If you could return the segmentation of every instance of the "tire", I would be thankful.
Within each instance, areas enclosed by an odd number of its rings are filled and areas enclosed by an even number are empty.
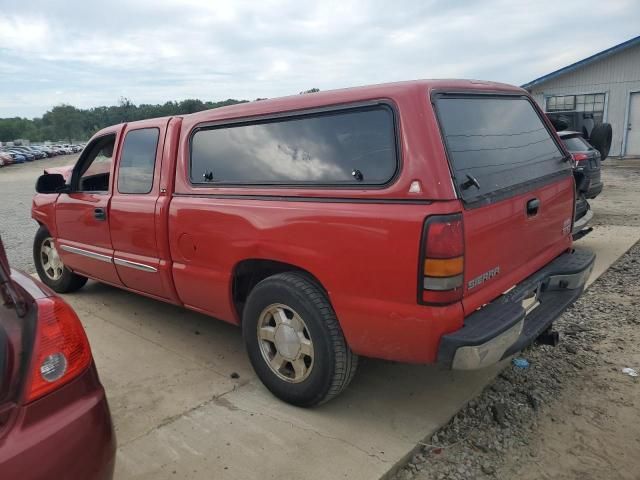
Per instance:
[[[592,131],[589,141],[599,152],[601,156],[601,161],[604,161],[608,157],[612,141],[612,128],[610,123],[603,123],[602,124],[595,126]]]
[[[67,268],[59,258],[52,238],[46,227],[40,226],[34,238],[33,251],[34,264],[40,280],[57,293],[67,293],[76,291],[84,286],[87,281],[86,277],[76,274]],[[44,252],[51,251],[52,259]]]
[[[288,403],[302,407],[310,407],[326,402],[341,393],[351,381],[357,368],[358,358],[350,349],[345,339],[333,309],[326,295],[318,285],[304,274],[288,272],[271,276],[257,284],[249,294],[243,313],[243,335],[250,361],[257,375],[263,383],[275,396]]]

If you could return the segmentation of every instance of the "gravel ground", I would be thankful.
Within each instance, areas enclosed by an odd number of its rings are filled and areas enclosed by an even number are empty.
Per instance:
[[[639,380],[623,373],[621,368],[630,367],[640,372],[640,328],[640,243],[638,243],[589,288],[585,293],[554,325],[561,335],[561,343],[558,347],[540,346],[527,349],[519,357],[528,360],[530,367],[522,370],[509,363],[503,372],[445,426],[427,440],[406,465],[395,474],[395,480],[467,479],[518,478],[522,479],[559,478],[601,479],[605,478],[640,479],[640,424],[637,413],[640,406]]]
[[[32,241],[38,226],[31,218],[30,210],[36,181],[46,167],[71,165],[76,162],[78,154],[54,157],[22,164],[11,165],[0,169],[0,234],[5,245],[8,257],[12,267],[31,273],[35,272],[32,259]]]

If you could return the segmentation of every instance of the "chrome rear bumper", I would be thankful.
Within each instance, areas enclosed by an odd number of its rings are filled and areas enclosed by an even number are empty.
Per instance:
[[[443,336],[440,343],[438,355],[438,364],[452,369],[471,370],[485,368],[521,350],[532,343],[551,326],[554,320],[560,316],[565,309],[579,298],[593,267],[595,255],[586,249],[577,249],[572,252],[563,254],[503,295],[466,318],[463,327],[457,331]]]

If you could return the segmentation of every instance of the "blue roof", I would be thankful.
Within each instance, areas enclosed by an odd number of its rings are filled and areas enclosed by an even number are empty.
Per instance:
[[[640,44],[640,35],[631,39],[579,61],[531,81],[521,86],[522,88],[527,89],[545,82],[549,80],[565,74],[612,55],[620,52],[626,49]]]

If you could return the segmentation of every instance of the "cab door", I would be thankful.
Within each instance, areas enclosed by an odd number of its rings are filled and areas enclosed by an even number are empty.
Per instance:
[[[110,235],[109,203],[111,195],[114,166],[113,157],[119,141],[122,126],[118,126],[91,141],[84,150],[71,175],[70,192],[59,195],[56,204],[56,221],[58,250],[65,265],[75,272],[112,284],[119,286],[121,283],[113,263],[113,250]]]
[[[157,220],[158,200],[160,196],[160,177],[162,166],[163,152],[168,119],[154,119],[127,125],[117,165],[113,194],[110,207],[110,229],[114,252],[114,264],[120,278],[126,287],[151,296],[172,300],[173,296],[168,262],[160,258],[159,238],[162,234],[160,224]]]

